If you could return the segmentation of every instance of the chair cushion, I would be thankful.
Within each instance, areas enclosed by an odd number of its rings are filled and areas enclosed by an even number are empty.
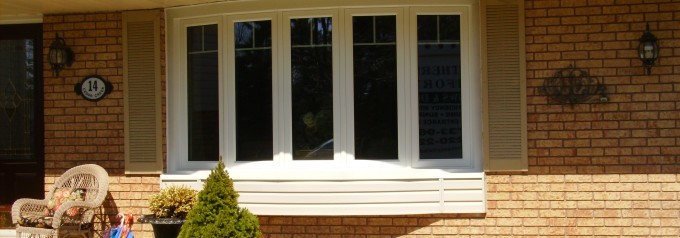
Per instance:
[[[48,209],[48,215],[54,215],[54,212],[64,203],[70,201],[84,201],[85,195],[85,189],[74,189],[74,190],[67,188],[57,188],[53,194],[53,196],[48,203],[47,207]],[[66,216],[75,216],[80,212],[80,208],[72,208],[66,211]]]
[[[53,217],[45,216],[30,216],[22,216],[17,222],[20,226],[27,227],[31,227],[51,229],[53,228],[52,225]],[[74,221],[69,222],[65,222],[62,226],[74,226],[72,225],[80,226],[80,229],[86,230],[92,228],[92,223],[88,222],[79,224]]]
[[[27,227],[48,228],[52,228],[52,217],[42,216],[28,215],[24,215],[26,216],[21,216],[19,220],[16,222],[21,226]]]

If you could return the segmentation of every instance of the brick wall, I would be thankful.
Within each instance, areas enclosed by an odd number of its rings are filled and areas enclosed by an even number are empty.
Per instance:
[[[526,1],[526,10],[529,142],[531,174],[590,174],[613,173],[680,173],[680,139],[680,112],[680,2],[674,1],[621,1],[607,0],[583,1]],[[547,98],[538,93],[544,79],[550,77],[559,69],[570,65],[588,71],[590,75],[597,77],[606,85],[610,101],[606,103],[578,104],[573,107],[547,104]],[[637,54],[639,39],[647,23],[649,23],[651,31],[659,38],[660,56],[650,75],[646,75]]]
[[[298,217],[260,216],[262,229],[267,237],[392,237],[511,236],[591,236],[595,235],[662,236],[677,237],[680,232],[680,73],[680,2],[669,0],[564,0],[532,1],[526,0],[528,112],[530,171],[526,174],[490,174],[487,178],[488,213],[484,214],[445,214],[405,216],[335,217]],[[45,139],[46,185],[53,183],[55,177],[76,164],[95,162],[103,166],[111,173],[111,197],[106,206],[106,213],[110,215],[119,212],[146,213],[146,199],[158,189],[159,179],[154,176],[125,176],[123,172],[123,125],[121,28],[120,13],[98,13],[94,14],[45,16],[45,48],[59,31],[76,53],[76,62],[57,77],[45,65]],[[559,69],[570,65],[583,69],[602,80],[607,86],[609,102],[570,106],[549,104],[546,97],[538,93],[544,79],[553,75]],[[114,84],[114,92],[98,103],[85,101],[73,92],[73,85],[89,74],[98,74]],[[650,75],[645,75],[636,51],[638,40],[647,22],[655,35],[660,39],[661,56]],[[136,224],[135,230],[137,237],[151,237],[147,227]]]
[[[146,209],[148,197],[159,190],[159,176],[125,176],[124,171],[124,138],[122,44],[121,12],[104,13],[57,15],[44,16],[43,29],[45,59],[56,33],[63,37],[66,43],[75,52],[75,59],[72,65],[61,71],[59,77],[55,77],[46,59],[44,64],[45,159],[46,191],[64,171],[79,164],[92,163],[99,164],[107,170],[110,176],[109,196],[104,207],[103,215],[97,217],[98,226],[107,226],[118,212],[138,214],[149,213]],[[87,101],[74,92],[74,85],[79,82],[86,76],[97,74],[112,83],[114,88],[111,93],[98,102]],[[135,225],[138,233],[151,227]]]

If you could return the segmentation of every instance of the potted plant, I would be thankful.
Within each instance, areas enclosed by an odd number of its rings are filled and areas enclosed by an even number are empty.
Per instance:
[[[145,216],[139,219],[140,222],[145,223],[150,223],[154,231],[154,236],[157,238],[176,238],[182,225],[183,224],[188,213],[197,204],[197,191],[191,188],[184,186],[171,186],[161,189],[159,193],[152,196],[149,200],[149,207],[153,214]]]
[[[212,171],[198,196],[198,203],[189,213],[186,221],[182,227],[179,237],[184,238],[202,237],[203,238],[221,238],[225,237],[236,238],[255,238],[261,236],[258,218],[246,209],[238,207],[238,194],[233,187],[233,182],[225,170],[224,164],[221,160],[213,171]]]

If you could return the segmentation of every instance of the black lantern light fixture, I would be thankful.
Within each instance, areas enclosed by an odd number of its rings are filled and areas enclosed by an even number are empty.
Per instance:
[[[650,32],[649,28],[649,24],[647,24],[646,29],[644,33],[640,38],[640,42],[638,50],[640,58],[644,67],[645,67],[648,75],[651,74],[651,68],[654,64],[656,59],[658,58],[659,48],[657,42],[657,38]]]
[[[59,74],[59,71],[66,67],[66,66],[70,66],[73,60],[73,53],[71,49],[66,45],[64,40],[60,37],[58,33],[57,33],[55,38],[50,45],[49,50],[48,59],[49,65],[50,63],[52,69],[55,73],[58,78]]]

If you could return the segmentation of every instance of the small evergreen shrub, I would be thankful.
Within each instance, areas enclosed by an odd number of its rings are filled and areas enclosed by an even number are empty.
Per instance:
[[[149,207],[157,219],[158,218],[175,218],[184,219],[192,208],[197,202],[197,191],[191,188],[184,186],[170,186],[160,190],[160,192],[152,196],[149,201]]]
[[[244,208],[239,208],[237,200],[238,194],[233,187],[233,182],[230,178],[225,170],[224,164],[220,161],[217,166],[210,174],[204,186],[203,190],[199,192],[197,205],[190,211],[178,237],[181,238],[190,238],[195,237],[208,238],[215,237],[222,238],[226,237],[243,238],[252,238],[261,236],[257,217]]]

